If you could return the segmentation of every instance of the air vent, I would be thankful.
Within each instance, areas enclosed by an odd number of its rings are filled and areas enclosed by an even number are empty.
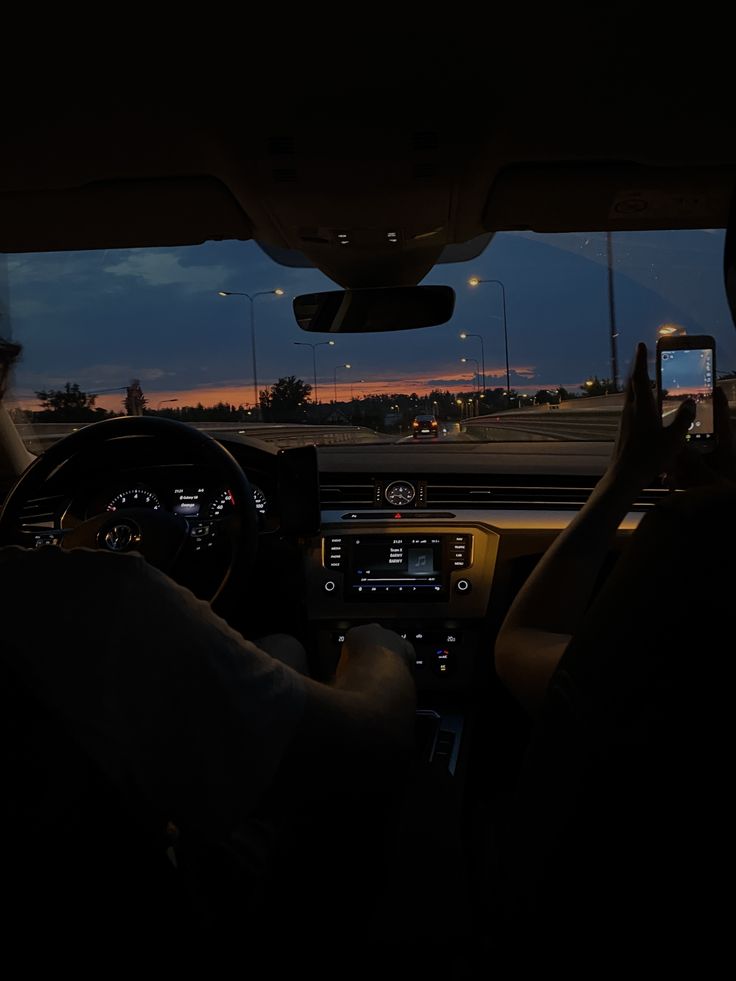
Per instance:
[[[268,152],[271,155],[293,155],[296,151],[294,138],[289,136],[275,136],[268,138],[267,142]]]
[[[67,504],[67,499],[61,495],[33,498],[27,501],[21,512],[20,519],[21,526],[25,528],[53,528],[58,527],[59,520]]]
[[[322,508],[344,507],[348,508],[369,507],[373,506],[374,483],[352,482],[346,478],[322,481],[320,487],[320,500]]]
[[[541,509],[578,510],[588,499],[596,482],[595,478],[591,478],[590,482],[570,483],[555,485],[532,483],[526,485],[520,482],[498,483],[454,483],[440,484],[428,482],[426,489],[427,506],[482,509]],[[634,510],[646,510],[652,507],[667,494],[666,490],[653,488],[642,491],[634,506]]]

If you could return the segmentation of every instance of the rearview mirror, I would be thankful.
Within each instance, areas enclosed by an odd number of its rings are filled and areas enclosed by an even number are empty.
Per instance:
[[[426,286],[377,288],[324,292],[300,295],[292,303],[299,328],[311,332],[354,333],[404,330],[428,327],[443,324],[450,320],[454,311],[455,293],[451,287],[438,285]]]

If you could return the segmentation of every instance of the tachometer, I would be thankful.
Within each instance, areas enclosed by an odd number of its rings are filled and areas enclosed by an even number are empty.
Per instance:
[[[106,510],[111,511],[116,511],[121,509],[140,508],[146,508],[157,509],[162,507],[158,498],[152,491],[139,487],[125,490],[117,494],[107,505]]]

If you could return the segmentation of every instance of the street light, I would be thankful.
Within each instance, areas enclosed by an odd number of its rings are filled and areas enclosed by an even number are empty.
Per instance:
[[[283,296],[285,290],[278,288],[266,291],[259,291],[252,294],[243,292],[227,291],[218,291],[218,295],[223,297],[236,296],[244,297],[250,301],[250,316],[251,330],[252,352],[254,399],[254,409],[257,415],[259,408],[259,399],[257,373],[255,329],[254,302],[256,297],[270,295]]]
[[[315,350],[317,346],[334,346],[336,342],[333,340],[327,340],[329,341],[312,343],[313,342],[292,342],[297,346],[308,346],[312,348],[313,362],[314,400],[315,398],[315,404],[319,404],[317,393],[317,382],[316,359],[316,355]]]
[[[343,363],[345,364],[336,365],[334,369],[333,377],[334,385],[334,399],[335,405],[337,402],[337,390],[336,385],[337,369],[343,368],[350,369],[352,366],[348,363]]]
[[[157,411],[160,411],[161,405],[166,403],[179,402],[178,398],[169,398],[171,399],[166,399],[160,400],[158,404]]]
[[[477,381],[480,381],[480,366],[478,360],[474,358],[464,357],[460,359],[461,363],[473,362],[476,366],[476,373]]]
[[[507,407],[510,408],[510,377],[509,366],[508,343],[507,321],[506,300],[505,288],[503,283],[496,279],[482,279],[477,277],[473,277],[468,280],[470,286],[475,287],[484,284],[494,284],[500,286],[502,293],[504,334],[507,388]]]
[[[463,331],[459,335],[462,340],[465,340],[471,337],[476,338],[480,340],[481,348],[482,372],[482,387],[484,394],[486,390],[485,359],[484,354],[484,341],[482,335]]]

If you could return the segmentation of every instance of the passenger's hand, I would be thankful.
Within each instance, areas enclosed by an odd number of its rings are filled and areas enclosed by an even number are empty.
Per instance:
[[[641,342],[637,347],[633,369],[627,385],[618,438],[609,469],[610,475],[632,487],[640,489],[648,485],[653,478],[672,469],[675,460],[685,445],[685,436],[695,416],[695,403],[688,399],[680,405],[672,423],[666,426],[662,424],[656,398],[647,372],[647,347]]]
[[[736,483],[736,451],[730,409],[725,392],[720,388],[716,388],[713,396],[714,428],[717,444],[712,452],[703,453],[687,446],[680,452],[666,476],[666,483],[670,488],[686,489],[691,487],[729,483]]]

